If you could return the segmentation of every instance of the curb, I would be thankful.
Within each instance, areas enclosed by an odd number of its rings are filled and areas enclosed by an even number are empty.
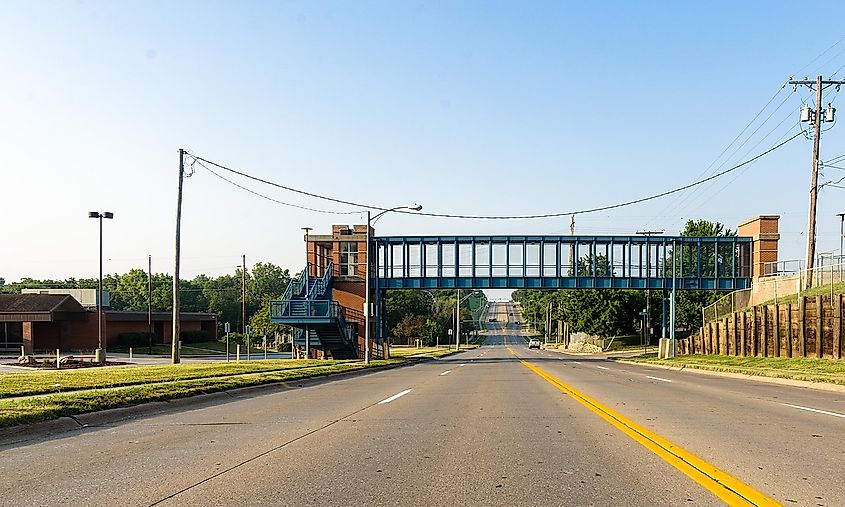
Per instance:
[[[409,359],[402,363],[364,368],[356,370],[305,377],[299,379],[273,382],[219,391],[163,401],[157,401],[70,416],[63,416],[55,419],[0,428],[0,448],[18,445],[36,439],[59,436],[69,432],[102,427],[129,420],[140,419],[149,416],[191,408],[195,409],[222,402],[226,403],[252,397],[311,387],[327,383],[409,366],[431,361],[436,359],[424,358],[420,359]]]
[[[697,368],[693,366],[687,366],[679,367],[657,364],[649,364],[631,361],[620,358],[614,360],[620,363],[644,367],[676,371],[679,372],[689,372],[699,374],[729,378],[741,379],[773,384],[792,386],[824,391],[845,393],[845,386],[838,384],[772,377],[731,372],[723,372]]]

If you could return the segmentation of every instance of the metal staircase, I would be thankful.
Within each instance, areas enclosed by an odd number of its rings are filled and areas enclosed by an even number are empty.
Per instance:
[[[295,345],[305,347],[307,334],[307,347],[325,350],[335,359],[349,359],[358,357],[357,329],[346,321],[343,309],[337,302],[333,301],[331,288],[333,267],[330,263],[326,268],[323,276],[306,278],[304,270],[291,281],[281,300],[270,301],[270,322],[288,325],[294,328],[293,340]]]

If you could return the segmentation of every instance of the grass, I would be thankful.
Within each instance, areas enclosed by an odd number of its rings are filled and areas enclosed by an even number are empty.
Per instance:
[[[0,399],[82,390],[179,381],[206,378],[211,378],[299,369],[325,365],[326,361],[314,360],[264,360],[221,363],[136,366],[58,370],[39,370],[28,372],[0,375]]]
[[[809,297],[818,296],[829,296],[831,293],[831,285],[829,284],[823,284],[801,292],[799,296],[805,296]],[[792,295],[782,296],[762,303],[763,305],[780,304],[793,304],[798,302],[799,294],[790,294]],[[845,282],[833,284],[833,294],[836,295],[845,293]]]
[[[163,401],[231,389],[299,379],[368,368],[362,361],[297,361],[295,365],[288,360],[287,368],[272,367],[271,361],[249,365],[260,371],[231,373],[230,365],[211,365],[217,367],[217,374],[188,379],[158,381],[118,388],[101,389],[55,394],[44,396],[0,400],[0,427],[31,423],[107,409],[131,406],[156,401]],[[369,367],[403,363],[403,359],[373,360]],[[176,371],[176,377],[184,365],[165,367]],[[137,371],[146,367],[110,369]],[[160,378],[173,378],[173,375],[161,375]],[[8,377],[30,374],[13,374]],[[262,366],[270,369],[261,371]]]
[[[681,356],[670,359],[660,360],[653,354],[630,358],[616,359],[620,361],[628,361],[641,363],[693,368],[712,371],[736,373],[750,375],[761,376],[845,385],[845,361],[837,361],[825,359],[799,358],[775,358],[741,357],[714,355],[697,355]]]

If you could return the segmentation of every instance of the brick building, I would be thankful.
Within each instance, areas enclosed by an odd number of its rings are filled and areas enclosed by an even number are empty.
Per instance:
[[[0,347],[17,349],[22,345],[26,353],[55,349],[70,350],[92,350],[98,347],[98,318],[96,309],[86,309],[73,296],[58,294],[0,294],[0,333]],[[104,334],[107,347],[115,343],[118,336],[123,333],[149,332],[148,312],[131,312],[104,310]],[[181,317],[181,331],[186,332],[205,331],[209,340],[217,340],[217,318],[215,314],[182,312]],[[168,312],[152,312],[152,325],[157,343],[172,343],[172,314]]]

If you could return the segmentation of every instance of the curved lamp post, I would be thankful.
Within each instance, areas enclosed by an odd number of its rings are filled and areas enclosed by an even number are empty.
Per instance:
[[[418,211],[422,210],[422,205],[414,203],[410,205],[400,206],[385,210],[372,217],[370,210],[367,210],[366,246],[365,259],[366,264],[365,273],[365,306],[364,310],[365,318],[365,364],[369,364],[370,360],[370,330],[371,326],[370,319],[371,314],[370,295],[370,269],[371,265],[370,258],[371,243],[370,232],[371,227],[380,217],[389,212],[400,210],[405,210]]]
[[[95,361],[99,363],[105,363],[106,359],[106,346],[103,336],[103,306],[102,302],[103,292],[103,219],[113,219],[114,215],[112,212],[99,212],[93,211],[88,214],[88,218],[94,218],[99,220],[99,271],[97,300],[98,318],[98,347],[95,353]]]

